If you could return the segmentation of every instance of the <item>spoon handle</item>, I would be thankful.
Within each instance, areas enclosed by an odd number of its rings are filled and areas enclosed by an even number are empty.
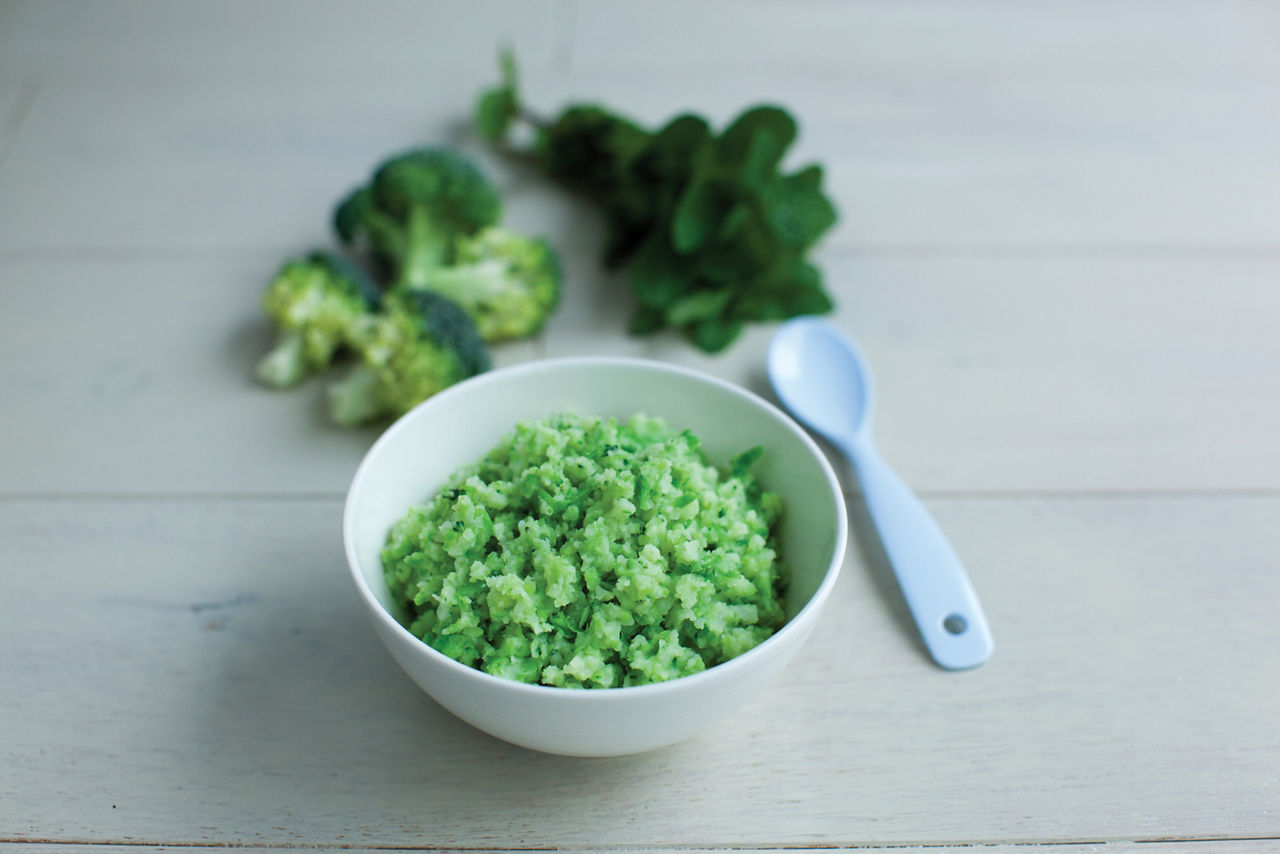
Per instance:
[[[993,649],[992,636],[979,601],[964,568],[939,526],[919,499],[867,441],[849,448],[868,508],[920,634],[934,660],[946,669],[963,669],[980,665],[990,657]]]

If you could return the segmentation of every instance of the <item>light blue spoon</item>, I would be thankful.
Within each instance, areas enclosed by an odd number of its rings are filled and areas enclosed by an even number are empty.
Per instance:
[[[824,437],[850,459],[856,470],[864,499],[917,627],[933,659],[945,669],[967,669],[984,663],[992,653],[993,641],[982,607],[963,567],[947,539],[924,505],[880,456],[872,441],[871,423],[875,402],[872,376],[857,346],[831,324],[804,316],[783,324],[774,336],[768,354],[768,371],[775,393],[796,418]]]

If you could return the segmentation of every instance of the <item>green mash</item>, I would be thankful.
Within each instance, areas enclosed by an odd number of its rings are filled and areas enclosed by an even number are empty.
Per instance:
[[[671,431],[663,421],[638,414],[623,425],[612,419],[565,414],[519,425],[481,461],[457,471],[434,500],[410,510],[391,530],[381,558],[390,592],[406,609],[410,630],[440,652],[485,672],[525,682],[576,688],[642,685],[695,673],[739,655],[769,637],[784,621],[783,593],[788,575],[777,554],[776,524],[782,509],[779,495],[761,490],[748,470],[763,452],[757,447],[735,457],[726,473],[708,464],[693,433]]]

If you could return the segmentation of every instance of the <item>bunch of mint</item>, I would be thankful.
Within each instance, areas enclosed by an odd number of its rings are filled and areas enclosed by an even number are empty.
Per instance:
[[[749,322],[780,320],[799,315],[827,313],[833,306],[818,269],[806,259],[809,251],[837,219],[837,211],[822,189],[823,170],[818,164],[783,174],[780,163],[797,135],[797,123],[784,108],[758,105],[745,111],[717,136],[704,117],[683,113],[655,132],[597,105],[569,105],[551,122],[530,113],[520,100],[514,59],[504,53],[500,85],[481,94],[475,116],[478,132],[490,142],[509,145],[513,130],[522,123],[533,128],[533,147],[524,149],[550,177],[592,197],[601,207],[608,222],[604,264],[611,269],[626,265],[637,308],[629,329],[637,335],[669,328],[679,329],[704,352],[719,352],[729,345]]]

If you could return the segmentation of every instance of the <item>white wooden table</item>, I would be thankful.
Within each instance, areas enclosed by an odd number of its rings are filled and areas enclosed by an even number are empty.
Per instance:
[[[1280,850],[1280,15],[1268,2],[917,2],[373,3],[78,3],[0,2],[0,852],[130,852],[142,847],[656,850],[990,846],[993,852],[1115,850],[1228,854]],[[703,357],[677,339],[629,340],[623,282],[598,272],[599,223],[591,209],[486,153],[464,129],[474,93],[492,80],[496,44],[516,44],[530,101],[547,109],[592,97],[653,123],[689,107],[723,121],[751,102],[785,102],[803,121],[797,158],[823,161],[843,218],[818,255],[840,307],[835,319],[864,345],[879,376],[879,443],[949,532],[982,595],[998,641],[995,658],[976,672],[946,674],[928,663],[853,495],[855,546],[821,627],[784,679],[713,734],[647,755],[587,762],[530,753],[479,734],[432,703],[396,669],[367,626],[345,574],[338,525],[344,488],[375,433],[330,427],[318,386],[277,396],[249,378],[271,335],[256,306],[264,282],[287,255],[326,242],[329,205],[386,153],[420,141],[462,144],[504,184],[511,226],[548,235],[564,250],[569,276],[565,305],[541,338],[498,351],[499,364],[561,354],[624,353],[687,363],[763,392],[764,326],[721,357]]]

